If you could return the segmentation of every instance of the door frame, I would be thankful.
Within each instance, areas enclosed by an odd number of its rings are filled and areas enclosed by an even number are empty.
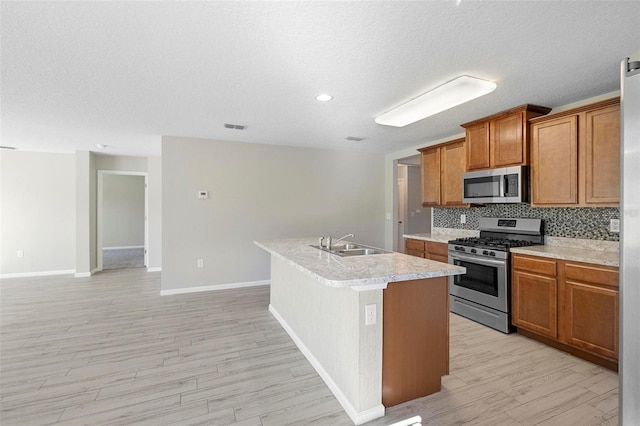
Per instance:
[[[103,186],[104,175],[119,175],[140,176],[144,176],[144,267],[148,266],[149,229],[148,210],[148,172],[123,171],[109,170],[98,170],[97,195],[97,219],[96,242],[97,246],[96,250],[97,256],[97,271],[103,271],[103,252],[102,248],[103,232],[102,226],[103,224]]]

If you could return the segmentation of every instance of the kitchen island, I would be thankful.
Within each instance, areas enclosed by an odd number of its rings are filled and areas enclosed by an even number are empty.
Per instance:
[[[384,415],[385,408],[439,391],[441,376],[449,373],[449,333],[448,276],[465,273],[464,268],[392,252],[362,256],[342,257],[310,246],[318,241],[310,239],[287,239],[254,242],[271,255],[271,289],[270,310],[323,379],[355,424],[361,424]]]

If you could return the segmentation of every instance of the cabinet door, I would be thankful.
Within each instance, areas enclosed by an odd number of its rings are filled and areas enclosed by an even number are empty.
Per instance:
[[[464,142],[458,142],[441,147],[441,204],[445,206],[459,205],[463,205],[463,175],[466,166],[465,157],[465,147]]]
[[[467,170],[490,168],[489,136],[489,122],[483,122],[466,128],[467,163],[466,166]]]
[[[567,281],[564,286],[565,304],[562,318],[566,335],[566,343],[593,353],[613,359],[618,359],[618,327],[619,309],[618,304],[619,292],[614,289],[595,286],[573,281]]]
[[[523,137],[523,124],[524,117],[523,113],[517,113],[491,122],[491,142],[493,146],[491,150],[492,159],[491,163],[492,167],[500,167],[512,165],[523,165],[527,164],[526,147]]]
[[[431,260],[440,261],[438,262],[448,263],[448,244],[444,243],[432,242],[428,242],[425,247],[427,254],[425,257],[427,257]]]
[[[405,239],[405,246],[406,254],[413,256],[425,258],[425,242],[421,240],[411,239]]]
[[[532,177],[532,203],[540,205],[550,204],[555,205],[563,205],[577,204],[577,152],[578,140],[577,123],[578,119],[577,115],[574,115],[532,125],[532,145],[531,149]]]
[[[586,127],[585,138],[585,154],[586,158],[585,175],[585,204],[619,203],[620,177],[620,124],[619,105],[609,107],[587,112],[585,118]]]
[[[406,254],[412,256],[424,258],[425,256],[425,252],[423,251],[418,250],[409,248],[407,246],[406,250]]]
[[[441,204],[440,193],[440,148],[427,149],[421,153],[422,194],[422,202],[423,206],[437,206]]]
[[[512,322],[517,326],[548,337],[556,338],[558,334],[557,319],[557,280],[553,278],[536,275],[514,270],[512,274],[512,307],[513,313]]]

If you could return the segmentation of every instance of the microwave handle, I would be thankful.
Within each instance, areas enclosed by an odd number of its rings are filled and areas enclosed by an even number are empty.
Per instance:
[[[508,184],[507,179],[508,181],[508,175],[503,175],[501,180],[500,181],[500,193],[502,197],[506,197],[507,196]]]

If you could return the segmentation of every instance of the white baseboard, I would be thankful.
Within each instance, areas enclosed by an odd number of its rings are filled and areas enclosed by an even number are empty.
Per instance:
[[[102,271],[98,268],[95,268],[89,272],[75,273],[74,277],[75,276],[77,278],[90,277],[96,273]]]
[[[258,281],[236,283],[215,285],[204,286],[175,289],[165,290],[161,290],[160,295],[163,296],[181,294],[199,292],[211,291],[220,290],[233,289],[266,285],[270,285],[270,280],[264,280]]]
[[[31,277],[46,276],[61,275],[74,274],[76,270],[57,270],[55,271],[42,271],[36,272],[16,273],[0,274],[0,278],[5,279],[14,278]]]
[[[367,410],[359,412],[354,408],[338,386],[328,373],[306,346],[299,338],[284,319],[280,315],[270,303],[269,310],[276,319],[290,336],[296,345],[318,373],[323,380],[327,385],[336,398],[355,425],[360,425],[385,415],[385,408],[382,404]]]
[[[147,272],[160,272],[162,271],[162,267],[148,267],[147,270]]]
[[[112,250],[131,249],[141,249],[145,247],[143,246],[121,246],[119,247],[103,247],[102,250],[105,251]]]

